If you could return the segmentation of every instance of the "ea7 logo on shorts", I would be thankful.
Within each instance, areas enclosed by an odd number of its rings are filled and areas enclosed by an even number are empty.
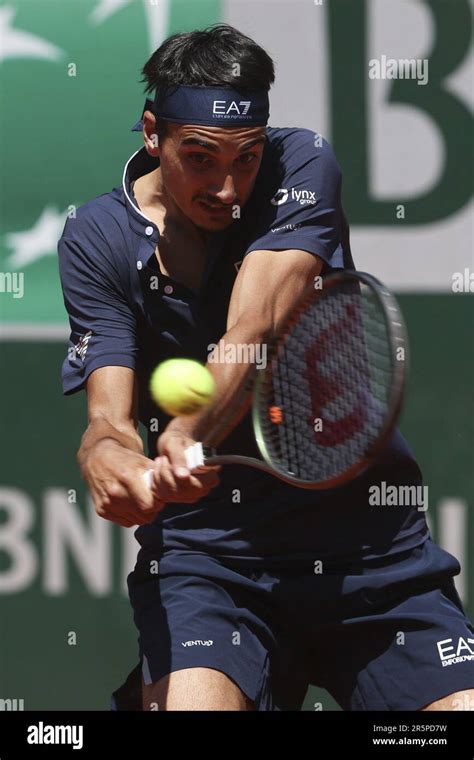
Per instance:
[[[468,661],[474,661],[474,638],[468,638],[459,637],[456,643],[456,639],[448,639],[437,642],[438,651],[443,668],[444,667],[461,662]]]
[[[202,646],[212,646],[214,641],[210,640],[189,640],[191,641],[181,642],[184,647],[201,645]]]
[[[252,118],[247,114],[251,105],[251,101],[239,101],[239,103],[233,101],[229,102],[224,100],[215,100],[213,103],[213,116],[216,118],[233,118],[231,117]]]
[[[304,190],[296,190],[294,187],[289,190],[285,188],[280,188],[269,202],[273,205],[283,205],[289,198],[300,205],[316,205],[317,201],[315,194],[315,192],[303,189]]]

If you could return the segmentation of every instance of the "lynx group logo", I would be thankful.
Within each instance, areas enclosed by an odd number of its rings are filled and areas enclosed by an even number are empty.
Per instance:
[[[278,190],[270,201],[271,204],[277,206],[281,205],[287,202],[288,200],[293,201],[302,206],[307,205],[313,206],[317,205],[316,192],[307,189],[297,190],[293,188],[288,189],[284,188],[279,188]]]

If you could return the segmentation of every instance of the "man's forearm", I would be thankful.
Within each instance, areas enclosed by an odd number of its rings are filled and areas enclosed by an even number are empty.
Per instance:
[[[77,456],[78,463],[82,471],[90,451],[100,442],[107,440],[114,441],[116,444],[140,454],[144,453],[143,443],[137,431],[131,428],[125,432],[117,429],[106,418],[97,418],[91,421],[82,438],[80,447]]]
[[[258,372],[263,370],[267,363],[255,361],[255,357],[266,358],[268,339],[268,334],[249,322],[240,322],[227,332],[221,339],[215,350],[214,360],[206,365],[216,381],[216,393],[212,404],[200,413],[190,416],[179,416],[173,419],[166,428],[167,432],[183,433],[196,440],[202,440],[213,445],[220,443],[238,423],[250,407],[253,382]],[[245,354],[253,361],[245,361]],[[231,360],[233,356],[237,357],[236,361]],[[238,361],[243,355],[244,361]],[[256,368],[260,362],[260,369]]]

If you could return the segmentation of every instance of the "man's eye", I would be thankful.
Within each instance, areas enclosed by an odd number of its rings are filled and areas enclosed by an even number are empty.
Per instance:
[[[239,162],[243,165],[248,165],[252,163],[258,158],[257,154],[253,153],[246,153],[239,157]]]
[[[190,160],[199,165],[203,165],[207,162],[211,162],[211,159],[206,154],[200,153],[190,153],[189,156]]]

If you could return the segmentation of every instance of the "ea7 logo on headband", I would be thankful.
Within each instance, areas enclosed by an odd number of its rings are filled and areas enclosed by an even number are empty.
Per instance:
[[[235,116],[245,116],[248,112],[252,101],[241,101],[237,104],[234,100],[229,105],[228,101],[222,100],[215,100],[213,103],[213,115],[218,117]]]

